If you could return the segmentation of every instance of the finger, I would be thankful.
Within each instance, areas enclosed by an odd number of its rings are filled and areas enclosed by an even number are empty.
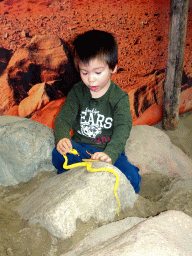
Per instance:
[[[90,157],[94,160],[99,160],[100,155],[97,151],[96,153],[95,153]]]
[[[111,158],[107,158],[105,162],[112,164],[112,162]]]
[[[60,152],[63,156],[64,153],[67,153],[63,145],[61,144],[59,147]]]
[[[62,154],[62,152],[59,142],[56,147],[57,151],[61,154]]]
[[[103,161],[107,163],[112,163],[112,160],[111,159],[107,154],[103,153],[101,155],[100,153],[99,160]]]
[[[64,147],[65,154],[66,153],[70,153],[70,152],[72,148],[71,148],[66,144]]]
[[[61,140],[60,142],[59,140],[58,147],[59,145],[59,149],[63,154],[65,150],[65,145],[63,140]]]
[[[61,155],[63,155],[64,152],[58,145],[57,150]]]
[[[95,153],[91,155],[91,159],[95,160]]]
[[[68,139],[66,142],[67,149],[70,151],[71,149],[72,151],[72,145],[70,140]]]
[[[63,144],[61,140],[57,145],[57,147],[56,148],[59,153],[63,155],[65,153],[67,153],[67,150],[66,150],[64,145]]]
[[[59,146],[60,146],[60,150],[64,153],[70,153],[70,151],[72,148],[72,147],[71,143],[69,139],[68,139],[65,138],[61,140]]]
[[[100,155],[99,159],[102,161],[106,161],[108,157],[107,155]]]
[[[98,153],[95,153],[93,158],[94,160],[105,161],[106,157],[107,157],[104,153],[100,152],[96,152]]]
[[[108,163],[112,163],[111,158],[110,158],[107,156],[100,158],[100,160],[105,162]]]

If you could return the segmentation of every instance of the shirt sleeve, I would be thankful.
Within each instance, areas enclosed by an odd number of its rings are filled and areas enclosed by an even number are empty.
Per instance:
[[[79,105],[79,99],[73,87],[67,96],[67,97],[65,101],[60,110],[60,111],[55,120],[55,127],[54,132],[55,138],[55,142],[56,146],[57,144],[61,139],[66,138],[71,139],[70,132],[72,125],[76,118],[78,113]]]
[[[114,164],[115,163],[117,159],[124,150],[125,146],[127,140],[130,135],[130,133],[132,126],[132,118],[130,108],[129,98],[128,94],[125,94],[119,101],[114,108],[113,123],[113,133],[111,139],[111,140],[107,145],[104,151],[112,160],[112,164]]]

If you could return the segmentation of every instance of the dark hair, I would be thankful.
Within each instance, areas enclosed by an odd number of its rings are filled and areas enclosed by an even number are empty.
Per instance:
[[[77,36],[73,43],[74,49],[74,62],[77,69],[78,69],[78,65],[80,61],[84,63],[89,63],[90,60],[96,58],[96,57],[100,58],[106,62],[111,70],[115,70],[114,69],[118,62],[118,48],[117,43],[113,35],[107,32],[98,30],[91,30]]]

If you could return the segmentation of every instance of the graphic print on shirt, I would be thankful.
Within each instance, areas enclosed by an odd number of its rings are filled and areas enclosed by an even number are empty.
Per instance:
[[[97,138],[95,137],[99,134],[102,134],[102,130],[105,129],[110,129],[112,126],[113,119],[110,117],[106,117],[99,112],[96,108],[92,109],[90,109],[86,108],[85,110],[81,112],[80,119],[80,130],[78,130],[78,133],[87,137],[92,138]]]

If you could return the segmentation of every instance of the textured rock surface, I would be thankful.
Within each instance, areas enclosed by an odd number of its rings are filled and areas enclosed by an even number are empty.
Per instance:
[[[37,119],[40,122],[47,125],[52,128],[54,122],[55,112],[52,108],[52,113],[46,117],[49,120],[44,120],[48,112],[42,113],[42,109],[51,101],[62,99],[68,92],[73,84],[77,82],[79,79],[72,60],[70,50],[68,44],[55,35],[42,36],[38,35],[38,36],[33,37],[29,44],[23,45],[14,53],[9,62],[6,69],[0,78],[0,87],[2,95],[0,101],[0,114],[7,115],[12,115],[31,118],[33,120]],[[57,113],[61,107],[59,105]]]
[[[20,102],[18,109],[18,113],[20,117],[25,117],[29,116],[36,111],[48,104],[50,100],[46,93],[45,88],[45,83],[40,83],[42,84],[37,84],[31,88],[28,92],[28,97],[27,97]]]
[[[0,115],[1,115],[6,111],[8,111],[12,106],[16,104],[16,100],[14,99],[14,95],[13,91],[10,87],[8,83],[8,76],[7,72],[4,72],[0,77]]]
[[[28,181],[33,177],[39,172],[44,171],[51,171],[55,170],[52,164],[52,151],[54,146],[54,142],[53,131],[47,127],[39,123],[26,119],[22,118],[18,118],[17,122],[17,117],[13,117],[14,121],[10,123],[11,117],[1,116],[0,119],[0,185],[5,186],[11,185],[15,185],[22,181],[24,182]],[[6,119],[10,120],[6,123]]]
[[[54,129],[54,123],[55,119],[59,112],[61,107],[63,104],[65,100],[65,96],[64,98],[56,100],[54,100],[50,102],[43,108],[35,112],[31,118],[30,119],[41,123],[53,129]]]
[[[128,218],[124,220],[101,227],[94,231],[89,235],[70,251],[61,256],[104,256],[108,255],[113,256],[153,256],[180,256],[178,255],[187,256],[192,255],[192,249],[191,245],[192,237],[192,218],[182,212],[172,211],[168,211],[150,219]]]
[[[66,98],[67,97],[64,97],[62,93],[58,91],[57,99],[55,100],[50,100],[49,96],[47,95],[46,88],[52,82],[47,82],[49,83],[44,84],[46,83],[37,84],[32,87],[28,93],[28,97],[24,98],[20,103],[19,105],[15,105],[8,110],[3,113],[4,115],[8,115],[22,117],[30,117],[30,119],[38,122],[49,127],[50,128],[54,129],[54,122],[56,117],[60,110],[60,109]],[[14,100],[13,103],[14,105]]]
[[[60,68],[62,73],[64,71],[64,67],[68,60],[63,48],[61,40],[56,36],[43,36],[37,35],[39,36],[35,36],[27,46],[28,47],[20,47],[13,55],[8,64],[7,68],[9,75],[10,79],[17,80],[21,82],[28,82],[31,84],[36,84],[33,82],[37,83],[41,81],[44,82],[52,80],[56,80],[59,76],[58,69]],[[48,77],[48,71],[51,71]],[[23,80],[28,78],[28,81]]]
[[[46,227],[54,236],[66,239],[72,236],[75,232],[79,232],[76,226],[78,221],[86,223],[91,221],[93,226],[97,226],[106,223],[112,222],[116,216],[118,204],[114,195],[114,188],[116,180],[115,175],[109,172],[95,172],[91,173],[87,171],[85,167],[78,167],[50,179],[31,195],[27,197],[19,207],[19,212],[24,219],[29,220],[30,223],[35,223],[39,222],[42,226]],[[130,183],[122,173],[115,167],[109,164],[100,162],[95,162],[91,165],[95,168],[111,168],[116,171],[119,177],[119,184],[117,189],[117,193],[121,204],[120,212],[124,211],[125,207],[133,207],[134,204],[138,197],[135,193],[133,188]]]
[[[7,50],[2,47],[0,47],[0,76],[6,68],[7,65],[13,53],[11,50]]]
[[[185,154],[179,148],[172,144],[168,136],[162,131],[154,127],[145,125],[139,125],[133,127],[130,137],[127,141],[125,150],[126,154],[131,162],[139,167],[141,175],[155,171],[170,176],[184,176],[192,172],[192,160]]]
[[[28,45],[32,37],[39,35],[49,36],[53,34],[70,44],[76,35],[91,29],[97,29],[110,31],[116,36],[119,47],[119,51],[118,72],[112,78],[123,90],[127,91],[130,95],[131,108],[133,120],[135,124],[145,124],[152,125],[162,119],[163,86],[167,61],[168,42],[170,14],[170,5],[167,0],[150,0],[146,1],[140,0],[131,1],[117,0],[104,1],[100,0],[95,1],[91,0],[82,1],[78,0],[69,1],[47,0],[26,1],[21,4],[21,0],[16,1],[0,1],[0,23],[1,27],[0,36],[0,45],[5,49],[9,49],[15,52],[23,45]],[[180,109],[180,113],[188,111],[192,108],[192,60],[191,56],[192,50],[192,1],[190,0],[188,16],[185,52],[183,67],[184,69],[181,94]],[[52,73],[51,70],[48,75]]]
[[[38,227],[45,227],[52,235],[62,239],[63,243],[69,243],[67,249],[72,242],[79,245],[65,255],[114,255],[135,255],[156,255],[192,255],[188,245],[191,240],[191,218],[184,214],[173,211],[157,217],[147,219],[137,218],[126,218],[128,216],[137,216],[141,217],[152,216],[163,210],[179,210],[191,215],[192,204],[191,183],[192,176],[191,171],[191,160],[176,147],[172,145],[165,133],[156,128],[148,126],[137,126],[132,129],[131,136],[127,142],[126,149],[129,159],[140,166],[141,173],[155,175],[154,172],[170,177],[169,184],[156,195],[153,202],[148,200],[149,196],[136,195],[128,180],[115,168],[120,177],[120,182],[117,191],[121,203],[120,216],[117,219],[117,203],[114,194],[115,175],[106,172],[88,173],[84,167],[71,170],[61,175],[53,176],[46,181],[41,182],[40,188],[36,188],[16,202],[14,207],[24,219],[29,220],[29,228],[33,229],[35,222]],[[40,124],[24,118],[5,116],[0,116],[0,144],[1,170],[0,185],[12,184],[16,184],[25,178],[30,179],[38,172],[42,170],[51,170],[51,152],[54,145],[53,131]],[[121,221],[98,228],[102,225],[124,218],[123,226],[118,226]],[[94,162],[95,168],[102,166],[106,167],[111,166],[100,162]],[[79,242],[86,234],[91,234],[83,241]],[[14,159],[22,159],[19,166]],[[33,163],[37,167],[30,169]],[[43,156],[36,159],[43,151]],[[3,163],[5,159],[8,167]],[[15,126],[15,132],[11,133]],[[94,229],[99,228],[91,233],[90,232]],[[6,145],[8,139],[10,144]],[[9,197],[14,197],[14,194]]]
[[[191,216],[192,216],[192,170],[189,174],[182,177],[178,177],[171,182],[169,190],[157,196],[161,199],[160,200],[159,203],[164,202],[162,203],[166,204],[166,209],[171,210],[169,209],[175,210],[182,211]]]
[[[45,82],[57,80],[63,80],[62,86],[61,90],[68,91],[70,87],[76,80],[76,74],[71,57],[69,48],[65,42],[61,40],[58,36],[54,35],[44,36],[38,35],[33,37],[30,43],[26,46],[21,46],[13,55],[9,62],[7,67],[7,71],[9,79],[9,85],[13,90],[15,99],[18,103],[27,96],[27,93],[33,85]]]

